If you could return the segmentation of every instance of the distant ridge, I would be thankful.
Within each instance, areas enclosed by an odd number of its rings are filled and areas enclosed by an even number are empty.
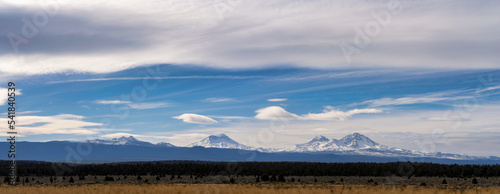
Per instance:
[[[108,145],[126,145],[145,146],[151,146],[170,147],[175,147],[175,146],[169,143],[163,142],[161,142],[157,144],[153,144],[149,142],[141,141],[132,136],[127,137],[123,136],[122,137],[110,139],[108,140],[94,139],[96,140],[87,140],[86,143],[90,143]]]
[[[471,156],[460,154],[453,154],[437,152],[429,153],[412,150],[400,149],[382,145],[359,133],[354,133],[345,136],[341,139],[329,138],[319,135],[309,141],[290,148],[255,148],[241,144],[224,134],[211,135],[197,142],[192,143],[185,147],[177,147],[169,143],[163,142],[156,144],[139,140],[132,136],[109,139],[99,139],[84,141],[83,142],[98,145],[91,150],[92,156],[84,156],[93,160],[126,161],[178,160],[200,160],[223,161],[307,161],[330,162],[379,162],[402,161],[435,162],[452,163],[456,162],[461,163],[491,164],[500,163],[500,158],[492,156],[487,157]],[[70,156],[68,150],[78,151],[78,146],[81,142],[59,141],[51,141],[49,142],[19,142],[20,152],[20,159],[27,160],[58,161],[66,159]],[[83,155],[75,158],[83,158]],[[0,159],[5,158],[0,155]]]

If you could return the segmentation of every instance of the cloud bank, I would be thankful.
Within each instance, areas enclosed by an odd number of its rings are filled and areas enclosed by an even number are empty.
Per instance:
[[[159,0],[127,0],[112,2],[102,0],[78,2],[64,0],[39,2],[35,0],[22,1],[6,0],[0,3],[0,20],[4,21],[2,25],[0,44],[0,73],[28,75],[73,72],[108,73],[145,65],[158,64],[192,64],[220,68],[257,68],[284,65],[313,68],[385,68],[390,67],[440,69],[499,68],[500,55],[496,52],[500,49],[500,29],[497,25],[500,21],[500,2],[489,0],[479,2],[446,0],[437,2],[429,0],[419,1],[389,1],[398,3],[399,14],[390,14],[390,19],[381,20],[388,9],[389,4],[385,1],[353,0],[330,1],[326,0],[305,1],[299,0],[285,0],[267,1],[263,0],[224,2],[226,1],[182,0],[163,1]],[[346,59],[341,44],[354,46],[350,64]],[[33,21],[33,16],[38,16],[38,21]]]
[[[309,113],[301,116],[291,113],[280,107],[276,106],[271,106],[269,107],[263,108],[256,111],[257,114],[255,118],[263,120],[289,119],[292,120],[317,120],[315,121],[321,120],[325,121],[332,120],[338,120],[343,121],[347,120],[351,117],[356,114],[369,113],[382,113],[382,110],[374,109],[355,109],[344,112],[339,110],[335,110],[334,107],[326,106],[324,111],[321,113]]]

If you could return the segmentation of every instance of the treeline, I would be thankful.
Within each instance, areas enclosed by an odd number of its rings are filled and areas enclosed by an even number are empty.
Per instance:
[[[148,162],[113,163],[101,164],[74,164],[26,161],[17,161],[17,170],[18,176],[76,176],[99,175],[154,175],[158,176],[173,175],[193,175],[197,176],[220,175],[250,176],[273,175],[296,176],[402,176],[433,177],[500,177],[500,165],[451,165],[427,163],[393,162],[395,163],[321,163],[299,162],[204,162],[182,161]],[[0,176],[4,176],[8,175],[8,169],[9,161],[0,161]]]

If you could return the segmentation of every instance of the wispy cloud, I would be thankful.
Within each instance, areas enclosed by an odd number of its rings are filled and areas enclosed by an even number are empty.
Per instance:
[[[372,107],[388,106],[395,105],[402,105],[417,104],[432,103],[444,101],[448,101],[461,100],[475,97],[469,94],[465,94],[466,90],[453,90],[455,91],[450,91],[438,92],[422,94],[410,95],[402,97],[396,98],[391,98],[389,97],[372,100],[368,100],[360,103],[356,103],[352,105],[362,105],[366,104]]]
[[[281,102],[289,100],[286,98],[276,98],[274,99],[269,99],[266,101],[273,102]]]
[[[156,80],[177,79],[247,79],[264,78],[261,76],[240,76],[223,75],[219,76],[175,76],[153,77],[125,77],[103,78],[97,78],[79,79],[67,80],[57,81],[53,81],[46,83],[49,84],[67,83],[76,82],[90,82],[111,81],[122,81],[143,80]]]
[[[218,123],[217,121],[207,116],[195,114],[185,113],[186,114],[181,114],[183,115],[173,117],[173,118],[181,120],[184,120],[182,121],[188,123],[201,124],[213,124]]]
[[[84,121],[86,117],[78,115],[68,114],[58,114],[60,115],[44,116],[19,116],[18,120],[22,120],[22,125],[18,125],[17,128],[25,135],[57,134],[64,134],[87,135],[95,134],[106,129],[99,128],[104,124],[99,123]]]
[[[384,112],[382,110],[374,109],[355,109],[344,112],[339,110],[335,110],[335,108],[330,106],[326,106],[324,111],[322,112],[324,113],[309,113],[305,115],[302,116],[303,119],[308,120],[337,120],[344,121],[356,114],[373,113],[380,113]]]
[[[95,103],[100,104],[128,104],[132,103],[131,101],[127,101],[113,100],[98,100],[96,101],[95,102]]]
[[[337,120],[344,121],[356,114],[371,113],[382,113],[382,110],[374,109],[355,109],[345,112],[338,110],[331,106],[326,106],[322,113],[309,113],[301,116],[291,113],[287,111],[281,107],[275,106],[271,106],[269,107],[263,108],[256,111],[257,114],[255,118],[263,120],[287,119],[300,120],[325,120],[323,121],[332,120]]]
[[[128,104],[128,107],[132,109],[140,110],[149,109],[164,108],[169,106],[169,104],[168,103],[158,102],[156,103],[138,103]]]
[[[135,137],[142,137],[142,135],[133,134],[129,133],[109,133],[111,134],[106,134],[101,136],[101,137],[106,138],[113,138],[128,137],[132,136]]]
[[[223,102],[233,101],[236,99],[230,98],[207,98],[202,101],[204,102],[208,102],[212,103]]]
[[[500,85],[496,85],[498,86],[493,86],[489,87],[476,91],[477,92],[482,93],[480,92],[484,92],[496,90],[500,90]]]
[[[8,93],[8,89],[6,88],[0,88],[0,106],[4,105],[7,101],[9,96],[7,95]],[[20,89],[16,89],[15,92],[16,95],[20,95],[22,94]]]
[[[353,39],[359,33],[354,29],[365,29],[365,25],[378,21],[372,14],[387,10],[387,1],[327,1],[253,0],[231,8],[236,10],[222,16],[217,13],[216,2],[201,0],[174,0],[170,1],[152,0],[145,3],[129,0],[112,3],[102,0],[73,4],[61,3],[62,8],[56,17],[51,17],[49,25],[38,31],[36,41],[19,45],[19,53],[15,53],[8,41],[0,46],[0,72],[28,75],[67,72],[109,73],[152,64],[197,64],[218,68],[259,68],[279,64],[311,68],[376,67],[462,69],[475,68],[498,68],[498,34],[494,27],[500,21],[500,3],[493,1],[478,3],[455,1],[443,1],[438,3],[430,0],[414,1],[400,1],[400,7],[405,7],[399,15],[393,15],[389,25],[376,36],[368,38],[370,44],[363,48],[362,53],[352,56],[352,62],[348,65],[338,43],[345,42],[354,45]],[[33,14],[32,9],[40,9],[38,1],[11,1],[0,6],[0,11],[5,18],[21,18]],[[21,34],[22,22],[12,19],[2,23],[2,37],[9,32]],[[175,9],[175,4],[187,4],[189,9]],[[132,12],[136,13],[133,20],[125,20]],[[259,17],[254,17],[255,10],[259,10]],[[96,6],[104,2],[109,6]],[[101,18],[120,18],[105,20]]]
[[[168,103],[160,102],[150,102],[138,103],[134,103],[130,101],[112,100],[98,100],[94,102],[98,104],[115,104],[113,105],[120,104],[125,104],[128,108],[132,109],[141,110],[148,109],[152,109],[168,107],[169,105]]]

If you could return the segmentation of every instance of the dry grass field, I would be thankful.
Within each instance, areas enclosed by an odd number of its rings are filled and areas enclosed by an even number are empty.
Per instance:
[[[95,185],[51,186],[42,185],[34,186],[8,186],[6,185],[0,186],[0,193],[13,194],[24,194],[28,193],[47,194],[65,194],[69,193],[76,194],[82,194],[97,193],[104,194],[119,193],[123,194],[148,193],[169,193],[186,194],[209,193],[220,194],[227,193],[244,194],[248,193],[265,194],[301,194],[312,193],[323,194],[332,193],[355,194],[393,194],[402,193],[417,194],[440,193],[445,194],[449,193],[474,194],[480,193],[491,194],[495,194],[500,193],[500,187],[462,187],[458,186],[438,187],[408,186],[363,185],[342,185],[312,184],[305,185],[293,184],[267,184],[263,185],[259,184],[93,184]]]

